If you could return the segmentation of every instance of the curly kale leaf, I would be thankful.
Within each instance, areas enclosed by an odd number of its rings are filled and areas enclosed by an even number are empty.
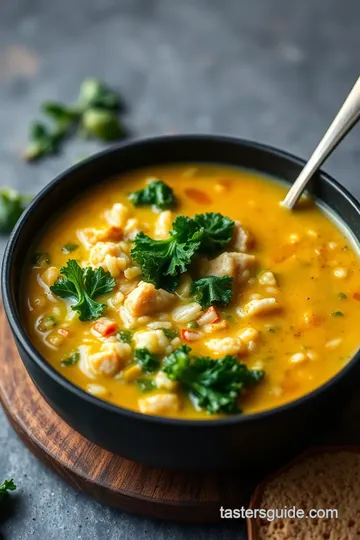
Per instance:
[[[234,222],[230,218],[226,217],[219,213],[205,213],[195,215],[194,219],[198,225],[204,229],[204,233],[200,248],[201,251],[207,255],[215,255],[226,248],[230,243],[232,239],[234,230]]]
[[[141,232],[136,236],[133,248],[131,254],[134,260],[140,265],[142,272],[143,280],[154,284],[156,288],[162,288],[169,291],[174,291],[178,284],[180,275],[187,271],[194,255],[200,247],[203,231],[193,219],[184,216],[180,216],[175,219],[169,238],[162,240],[155,240]]]
[[[173,208],[175,206],[176,202],[175,196],[173,190],[167,185],[163,181],[155,179],[148,184],[145,188],[129,194],[128,199],[136,206],[152,206],[161,211],[164,210]]]
[[[246,365],[238,361],[236,357],[229,355],[217,360],[206,357],[196,357],[191,355],[191,349],[187,346],[183,345],[165,358],[163,370],[171,380],[179,381],[183,387],[200,408],[206,409],[209,414],[224,413],[230,414],[240,412],[238,405],[238,399],[244,389],[260,382],[264,375],[264,371],[248,369]]]
[[[216,276],[208,276],[197,280],[192,283],[191,291],[195,299],[203,308],[207,308],[213,305],[224,307],[230,303],[232,295],[232,287],[233,279],[229,276],[218,277]]]

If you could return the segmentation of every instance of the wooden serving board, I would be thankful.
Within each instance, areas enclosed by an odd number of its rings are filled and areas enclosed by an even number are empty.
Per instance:
[[[220,519],[219,509],[222,504],[227,507],[237,507],[247,503],[254,485],[243,482],[232,473],[215,474],[201,473],[188,473],[151,468],[124,459],[101,448],[90,442],[67,425],[50,407],[38,392],[27,373],[17,351],[1,304],[0,307],[0,400],[12,426],[26,446],[42,461],[75,487],[106,504],[139,514],[162,519],[191,522],[214,522]]]
[[[220,520],[219,506],[227,508],[239,508],[247,505],[255,485],[261,479],[253,477],[249,480],[237,473],[193,473],[155,469],[126,460],[95,445],[70,428],[47,404],[36,389],[25,369],[17,352],[2,306],[0,306],[0,345],[1,349],[0,372],[0,400],[11,424],[27,447],[42,461],[75,487],[106,504],[143,515],[163,519],[190,522],[215,522]],[[360,444],[360,398],[357,399],[349,410],[321,441],[327,444]]]

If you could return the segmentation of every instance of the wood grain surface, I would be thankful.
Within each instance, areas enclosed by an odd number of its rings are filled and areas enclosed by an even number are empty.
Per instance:
[[[233,473],[210,474],[206,473],[188,473],[150,468],[124,459],[93,444],[71,428],[51,409],[38,392],[27,373],[19,356],[1,305],[0,310],[0,345],[1,349],[0,376],[0,400],[12,425],[26,446],[43,462],[59,474],[72,485],[87,494],[96,498],[106,504],[139,514],[162,519],[190,522],[217,522],[220,518],[219,509],[221,505],[228,507],[237,507],[247,503],[255,482],[247,482]]]
[[[194,473],[156,469],[126,460],[93,444],[68,426],[50,407],[39,394],[27,373],[17,352],[3,309],[0,304],[0,348],[1,352],[0,373],[0,400],[12,425],[26,446],[43,462],[58,473],[73,486],[106,504],[142,515],[163,519],[188,522],[215,522],[220,520],[220,506],[227,508],[238,508],[248,503],[252,492],[260,478],[251,475],[251,480],[235,472],[223,473]],[[329,430],[319,434],[316,444],[360,444],[360,392],[343,414],[331,421]]]

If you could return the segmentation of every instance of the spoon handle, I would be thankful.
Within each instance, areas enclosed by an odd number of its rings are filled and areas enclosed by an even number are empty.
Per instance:
[[[311,177],[346,135],[360,117],[360,77],[356,82],[332,123],[310,158],[287,194],[282,205],[290,209],[292,209],[301,195]]]

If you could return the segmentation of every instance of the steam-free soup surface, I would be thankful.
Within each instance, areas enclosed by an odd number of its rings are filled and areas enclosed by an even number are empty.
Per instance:
[[[315,389],[341,370],[359,346],[358,322],[360,303],[359,259],[349,238],[311,201],[303,201],[296,211],[290,212],[279,205],[286,191],[281,184],[249,172],[225,167],[188,164],[139,170],[108,181],[73,203],[43,231],[31,251],[24,274],[25,282],[23,313],[25,325],[32,341],[41,354],[68,379],[88,392],[118,405],[146,413],[183,418],[212,418],[225,414],[257,412],[289,402]],[[145,264],[138,255],[131,254],[141,231],[150,238],[160,240],[168,238],[176,216],[193,216],[206,213],[219,213],[226,218],[223,242],[209,250],[204,240],[190,239],[189,230],[177,245],[189,241],[194,253],[176,276],[157,276],[159,283],[150,284]],[[75,297],[62,297],[59,287],[51,290],[71,258],[82,268],[102,269],[109,291],[95,298],[95,302],[105,304],[93,318],[74,309]],[[135,206],[127,194],[146,188],[156,177],[173,189],[176,204],[161,210],[150,205]],[[211,302],[208,280],[195,287],[192,283],[209,276],[215,277],[216,294]],[[221,366],[221,373],[216,373],[216,366]],[[245,370],[241,375],[237,363]]]

